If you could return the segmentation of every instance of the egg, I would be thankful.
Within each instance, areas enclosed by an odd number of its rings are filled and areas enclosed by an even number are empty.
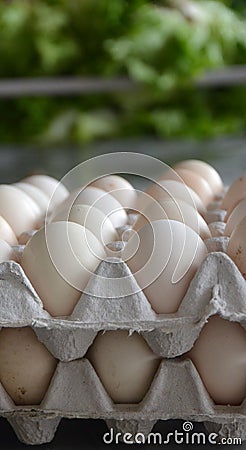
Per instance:
[[[231,213],[238,203],[245,198],[246,198],[246,174],[242,175],[238,179],[234,181],[226,193],[222,201],[221,208],[227,211],[227,215],[225,217],[225,222],[227,221]]]
[[[54,222],[36,232],[27,243],[22,255],[21,264],[26,274],[42,301],[45,309],[53,316],[67,316],[71,314],[90,278],[100,262],[106,255],[104,248],[91,231],[76,223],[70,222]]]
[[[133,226],[133,230],[138,230],[147,223],[163,219],[170,219],[175,220],[181,222],[185,224],[191,228],[200,235],[202,239],[206,239],[211,238],[211,233],[205,221],[195,208],[181,200],[166,200],[157,202],[153,200],[146,208],[141,215],[139,215],[136,221]]]
[[[17,237],[18,238],[22,232],[27,230],[36,228],[36,226],[40,217],[40,211],[36,203],[25,193],[16,187],[9,185],[0,185],[0,215],[7,221]]]
[[[135,332],[130,335],[127,330],[107,331],[104,333],[99,333],[93,343],[86,355],[93,366],[102,383],[109,395],[115,403],[139,403],[145,396],[151,384],[160,363],[160,359],[154,354],[145,341],[139,334]]]
[[[17,256],[13,249],[12,248],[8,243],[1,239],[0,240],[0,263],[3,262],[12,260],[13,261],[17,261]]]
[[[159,202],[166,199],[167,200],[179,199],[184,201],[190,205],[196,208],[200,214],[205,214],[205,207],[202,201],[198,195],[190,188],[184,184],[184,183],[172,180],[159,180],[156,182],[151,184],[148,189],[140,194],[137,204],[137,208],[136,208],[139,212],[143,212],[146,207],[152,200],[152,198]]]
[[[19,182],[14,184],[14,186],[15,186],[23,191],[33,199],[36,203],[40,209],[40,211],[41,215],[45,215],[46,212],[48,207],[49,202],[49,198],[48,197],[44,192],[34,185],[33,185],[29,183]]]
[[[21,328],[3,328],[0,332],[0,380],[3,386],[16,405],[36,405],[40,404],[47,390],[57,365],[57,361],[49,352],[43,344],[39,342],[33,330],[29,327]]]
[[[4,240],[5,241],[10,245],[17,245],[18,243],[16,236],[12,229],[6,220],[1,216],[0,217],[0,239]]]
[[[227,249],[227,252],[226,252],[235,263],[238,267],[245,279],[246,279],[246,215],[239,223],[233,231],[230,237]]]
[[[153,310],[157,313],[175,313],[178,309],[193,277],[207,254],[206,246],[198,234],[184,224],[173,220],[158,220],[144,226],[128,240],[122,253],[122,259],[126,262],[151,305]]]
[[[51,202],[50,209],[52,209],[62,202],[68,197],[69,193],[68,189],[64,186],[61,182],[54,178],[46,175],[34,175],[24,178],[22,182],[31,184],[43,191]]]
[[[204,161],[198,160],[185,160],[176,164],[173,168],[175,170],[182,168],[190,170],[194,172],[199,175],[206,180],[210,187],[214,195],[218,195],[222,192],[224,188],[222,180],[218,172],[209,164]]]
[[[95,187],[96,187],[104,190],[114,196],[124,208],[133,209],[135,208],[137,200],[137,193],[134,188],[127,180],[120,176],[116,175],[109,175],[99,178],[89,185]]]
[[[163,174],[164,175],[159,178],[163,180],[166,179],[171,179],[175,181],[182,182],[182,181],[195,192],[201,199],[204,205],[207,206],[212,200],[214,196],[212,191],[207,181],[202,177],[196,173],[195,173],[190,170],[182,168],[179,168],[175,170],[169,170]]]
[[[224,235],[229,237],[235,228],[239,223],[246,215],[246,198],[242,200],[241,200],[233,210],[229,216],[225,225]]]
[[[64,211],[60,212],[53,218],[52,222],[62,221],[66,221],[78,223],[91,231],[103,245],[107,245],[107,244],[112,242],[118,240],[118,234],[111,222],[102,211],[92,206],[86,205],[75,204],[71,208],[70,212]]]
[[[192,349],[186,356],[192,360],[209,394],[216,404],[223,405],[240,405],[246,396],[246,332],[240,324],[223,319],[217,315],[210,318],[202,330]]]
[[[110,194],[98,188],[88,186],[90,187],[76,189],[76,190],[72,192],[65,202],[62,203],[59,207],[55,209],[53,213],[50,220],[53,221],[53,218],[59,213],[63,211],[69,213],[70,209],[74,204],[85,205],[89,205],[95,207],[103,212],[111,221],[114,227],[116,228],[126,224],[128,219],[127,215],[124,209],[120,203]]]

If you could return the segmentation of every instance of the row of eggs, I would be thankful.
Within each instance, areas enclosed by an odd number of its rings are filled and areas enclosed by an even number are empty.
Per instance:
[[[0,186],[0,237],[0,261],[18,258],[9,244],[16,244],[18,238],[20,244],[28,242],[23,251],[20,263],[42,301],[45,309],[53,316],[69,316],[100,262],[108,254],[107,245],[119,239],[118,228],[129,227],[126,209],[137,211],[136,220],[130,228],[121,257],[128,265],[155,312],[159,314],[176,313],[191,281],[207,254],[207,248],[204,241],[212,237],[210,229],[203,216],[207,205],[223,193],[223,184],[219,175],[214,168],[203,162],[191,160],[179,163],[174,170],[169,169],[157,183],[153,183],[146,191],[137,193],[130,183],[123,178],[115,175],[106,176],[93,182],[89,186],[76,189],[70,193],[62,184],[50,177],[39,175],[29,177],[14,186],[4,185]],[[227,224],[235,224],[227,250],[228,254],[237,264],[243,275],[246,273],[246,263],[243,255],[245,247],[245,232],[244,217],[245,199],[238,203],[245,189],[235,189],[236,181],[225,195],[221,205],[231,211]],[[34,221],[26,222],[31,219],[26,212],[27,208],[20,212],[34,188],[37,197],[30,198],[29,208],[35,217]],[[40,210],[36,217],[30,206],[35,201]],[[44,224],[45,219],[47,224],[31,234],[25,231]],[[38,200],[37,192],[46,197],[46,205]],[[13,199],[20,195],[19,201]],[[25,223],[19,220],[18,211],[21,218]],[[21,191],[25,185],[25,193]]]
[[[127,224],[127,216],[124,208],[136,209],[142,213],[137,219],[132,228],[138,233],[133,233],[126,245],[122,256],[127,262],[155,311],[168,313],[176,311],[193,276],[207,253],[203,240],[211,236],[209,229],[202,216],[210,202],[223,191],[223,185],[219,176],[209,165],[195,161],[185,161],[177,169],[179,179],[168,178],[149,188],[144,195],[137,195],[132,186],[120,177],[105,177],[81,192],[77,191],[70,194],[62,189],[64,198],[56,201],[48,218],[49,224],[36,233],[29,241],[24,250],[21,264],[43,301],[45,308],[53,315],[66,315],[70,314],[88,280],[90,275],[105,256],[105,244],[117,239],[117,227]],[[208,391],[217,403],[239,404],[245,396],[245,333],[241,325],[218,318],[211,318],[188,356],[194,361]],[[89,351],[88,356],[107,390],[115,402],[139,402],[146,392],[159,364],[159,358],[154,355],[145,342],[136,332],[131,336],[135,343],[130,347],[127,332],[117,331],[99,335]],[[20,386],[25,382],[15,383],[11,395],[15,402],[40,403],[56,365],[56,361],[43,346],[49,369],[46,373],[38,398],[28,397],[28,388]],[[31,329],[7,329],[0,332],[0,340],[8,339],[0,348],[4,352],[15,333],[27,333],[35,345],[42,346]],[[225,340],[236,334],[229,353],[235,364],[228,365],[228,360],[222,351]],[[201,356],[208,346],[211,355],[209,370],[204,367],[205,359]],[[126,358],[116,359],[121,353],[117,350],[122,345],[122,354],[129,355],[129,363],[125,364]],[[5,376],[0,374],[1,379],[8,392],[6,385],[9,378],[9,373]],[[153,232],[158,245],[153,257]],[[12,227],[18,237],[26,228],[17,230]],[[75,253],[79,265],[70,262]],[[158,273],[160,267],[165,267],[164,275]],[[67,261],[66,267],[60,267],[60,262]],[[9,370],[9,357],[7,352],[5,356]],[[218,344],[217,354],[214,350],[215,340]],[[176,268],[176,284],[172,279]],[[0,210],[3,219],[9,216]],[[152,273],[151,266],[158,269],[157,272]],[[148,267],[143,271],[139,270],[143,265]],[[172,239],[172,249],[167,246]],[[230,195],[230,188],[223,201]],[[23,363],[18,364],[20,373]],[[31,180],[40,180],[40,175]],[[151,253],[151,264],[147,264]],[[47,231],[49,248],[47,252]],[[54,259],[59,271],[53,265]],[[32,375],[30,385],[34,386]],[[221,383],[220,374],[225,381]],[[2,204],[0,187],[0,205]],[[53,258],[49,258],[51,249]],[[37,371],[40,377],[43,371]],[[133,384],[133,375],[137,382]],[[84,272],[82,277],[81,262]],[[70,242],[67,246],[67,235]],[[126,194],[130,192],[128,200]]]
[[[199,374],[208,393],[215,403],[219,405],[240,405],[246,396],[246,364],[245,360],[246,344],[246,333],[240,324],[226,320],[217,315],[210,318],[202,330],[199,337],[190,351],[178,359],[182,360],[188,358],[192,360]],[[136,332],[129,334],[127,330],[118,330],[99,333],[85,355],[94,368],[104,388],[115,403],[135,404],[141,402],[147,393],[162,361],[152,350],[141,335]],[[39,342],[35,333],[30,327],[22,328],[4,328],[0,333],[0,381],[16,405],[39,405],[43,399],[46,393],[57,366],[58,362],[49,352],[43,344]]]

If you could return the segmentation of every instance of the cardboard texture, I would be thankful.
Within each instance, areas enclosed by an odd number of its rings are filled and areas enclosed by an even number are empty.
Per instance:
[[[19,264],[15,262],[0,263],[0,327],[18,327],[31,326],[39,339],[59,361],[47,392],[40,406],[21,407],[15,405],[2,386],[0,384],[0,415],[7,418],[21,441],[27,444],[39,444],[51,441],[62,417],[75,418],[101,418],[117,432],[143,433],[148,434],[158,420],[179,419],[204,422],[209,432],[215,432],[222,437],[239,437],[246,440],[246,399],[239,407],[221,406],[215,405],[209,396],[195,367],[191,361],[182,357],[193,345],[209,317],[219,313],[224,319],[239,322],[246,330],[246,305],[245,301],[246,281],[232,260],[224,253],[228,243],[222,232],[224,226],[221,222],[224,212],[217,209],[220,203],[216,202],[206,214],[209,220],[213,238],[206,241],[209,253],[193,279],[177,313],[166,315],[156,314],[125,263],[119,258],[124,244],[120,241],[108,245],[108,258],[101,262],[88,284],[86,294],[84,292],[70,317],[53,318],[44,309],[41,301]],[[84,356],[100,330],[114,330],[125,329],[139,332],[156,354],[163,358],[149,390],[144,399],[137,405],[118,405],[113,403],[89,361]],[[128,237],[129,225],[118,234]],[[131,225],[135,218],[131,215]],[[21,247],[16,250],[21,254]]]

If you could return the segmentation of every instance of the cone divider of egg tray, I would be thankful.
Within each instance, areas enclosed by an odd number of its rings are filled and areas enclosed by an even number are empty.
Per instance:
[[[83,418],[104,419],[109,427],[113,428],[115,432],[130,432],[134,434],[141,432],[147,435],[158,420],[181,419],[209,423],[210,428],[214,427],[221,436],[237,437],[239,432],[242,440],[246,439],[246,399],[239,407],[216,406],[209,396],[195,367],[189,359],[163,359],[148,391],[144,398],[139,404],[131,405],[114,404],[104,388],[94,369],[88,360],[81,359],[75,361],[59,363],[46,394],[40,406],[16,407],[3,389],[1,387],[0,414],[7,418],[21,441],[30,444],[39,444],[51,441],[54,435],[61,418]]]
[[[191,349],[201,330],[209,317],[215,314],[219,314],[225,319],[239,322],[246,330],[246,305],[245,300],[246,282],[237,267],[229,257],[221,251],[208,254],[192,281],[177,313],[173,314],[156,314],[152,309],[145,295],[139,288],[135,279],[128,267],[123,261],[110,258],[101,262],[87,286],[87,293],[83,293],[71,316],[67,318],[52,318],[44,309],[41,301],[20,266],[13,262],[0,263],[0,327],[16,327],[31,326],[40,340],[55,357],[62,361],[69,361],[83,357],[99,331],[104,330],[127,329],[131,332],[136,331],[140,333],[155,353],[162,357],[172,358],[183,354]],[[114,276],[118,282],[110,287],[110,280]],[[129,292],[137,292],[130,296]],[[114,285],[115,292],[111,289]]]

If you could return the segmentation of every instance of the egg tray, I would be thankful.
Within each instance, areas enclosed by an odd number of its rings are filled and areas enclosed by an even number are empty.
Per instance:
[[[223,437],[239,437],[243,440],[246,439],[246,399],[239,407],[216,406],[208,395],[193,363],[187,359],[163,359],[155,376],[149,390],[144,398],[138,405],[114,404],[102,385],[95,371],[89,361],[84,358],[69,362],[59,362],[56,370],[44,399],[39,407],[16,407],[1,386],[0,414],[6,418],[14,429],[19,439],[26,444],[39,444],[51,441],[62,418],[81,418],[104,419],[109,427],[113,428],[115,432],[130,432],[134,435],[139,432],[146,434],[150,432],[157,420],[182,419],[193,421],[206,422],[218,430],[223,430]]]
[[[40,406],[22,407],[15,405],[1,385],[0,394],[0,415],[6,417],[14,429],[19,439],[28,444],[39,444],[51,441],[62,417],[75,418],[102,418],[117,432],[148,433],[158,420],[178,419],[204,421],[210,431],[214,430],[219,436],[246,439],[246,399],[240,407],[216,406],[209,396],[196,369],[190,360],[183,360],[182,355],[191,348],[209,317],[218,313],[225,319],[239,322],[246,330],[246,307],[245,302],[246,282],[233,261],[225,254],[228,239],[220,235],[221,221],[216,222],[219,217],[217,211],[210,211],[210,220],[215,236],[205,242],[210,252],[193,279],[177,313],[169,315],[159,315],[154,312],[144,294],[138,286],[127,265],[119,259],[110,257],[99,265],[87,286],[87,293],[82,295],[71,316],[67,318],[52,318],[44,309],[40,299],[18,263],[8,262],[0,263],[0,327],[16,327],[31,326],[40,340],[59,361],[58,365],[47,392]],[[149,390],[142,402],[137,405],[115,405],[109,397],[90,363],[84,356],[99,330],[125,329],[139,332],[156,354],[164,358]],[[115,243],[111,247],[120,254],[123,244]],[[119,279],[113,289],[109,278]]]

